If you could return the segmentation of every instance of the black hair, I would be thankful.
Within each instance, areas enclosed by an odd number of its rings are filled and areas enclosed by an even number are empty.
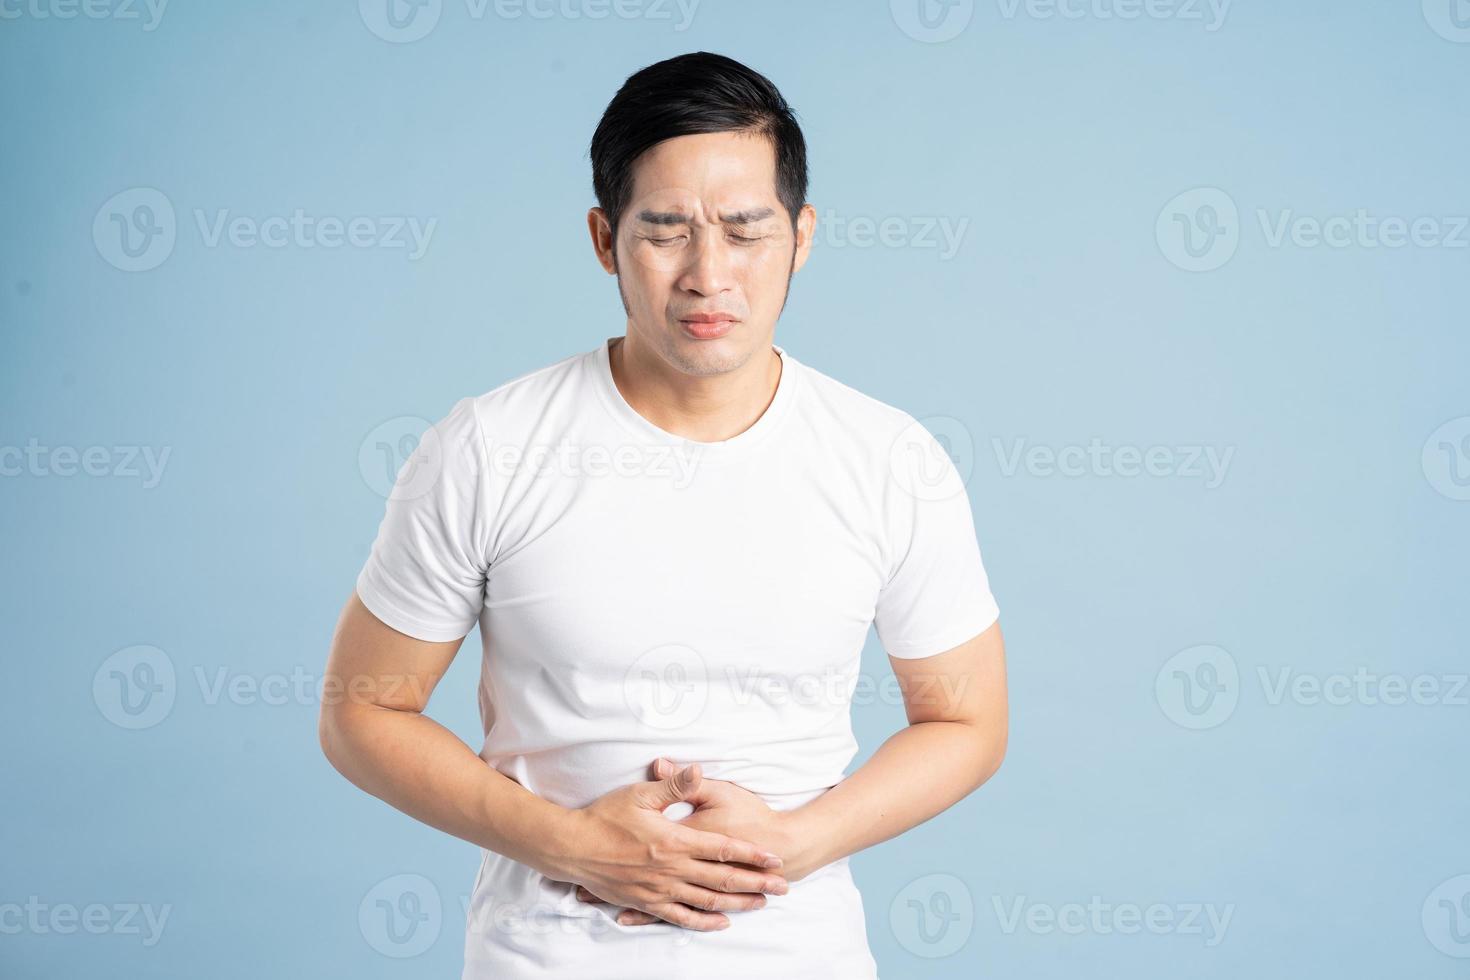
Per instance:
[[[686,135],[735,131],[767,136],[775,150],[777,196],[787,210],[793,225],[806,201],[808,170],[805,141],[794,112],[773,83],[761,74],[726,56],[696,51],[655,63],[630,76],[609,103],[594,133],[590,146],[594,194],[607,217],[615,240],[623,211],[629,205],[633,186],[633,163],[644,151],[666,140]]]

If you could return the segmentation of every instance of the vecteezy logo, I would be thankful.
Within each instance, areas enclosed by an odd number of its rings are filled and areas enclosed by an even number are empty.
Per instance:
[[[1449,499],[1461,501],[1470,500],[1470,415],[1446,422],[1432,433],[1424,445],[1421,460],[1423,471],[1430,485],[1438,492]]]
[[[442,0],[359,0],[359,12],[364,23],[373,34],[386,41],[397,43],[409,43],[421,39],[431,32],[437,24],[442,11]]]
[[[905,492],[922,500],[933,501],[948,499],[963,490],[973,470],[975,455],[974,440],[968,428],[961,420],[950,416],[934,415],[911,421],[897,436],[890,447],[889,464],[892,477]]]
[[[1448,879],[1433,890],[1424,902],[1421,915],[1423,930],[1430,943],[1443,954],[1456,958],[1470,958],[1470,873]]]
[[[427,420],[412,416],[400,416],[386,421],[374,428],[360,443],[358,456],[359,470],[366,484],[380,496],[393,500],[417,499],[434,487],[443,469],[447,448],[437,429]]]
[[[951,955],[960,950],[968,940],[974,926],[974,906],[972,894],[963,880],[951,874],[937,873],[918,878],[900,890],[891,903],[889,912],[890,926],[898,942],[914,955],[926,958],[938,958]]]
[[[373,949],[387,957],[406,958],[417,956],[429,949],[438,938],[442,923],[442,904],[438,890],[428,878],[415,874],[400,874],[383,880],[369,890],[360,903],[358,917],[361,934]]]
[[[173,250],[177,235],[177,227],[174,209],[169,199],[157,189],[139,187],[120,192],[105,202],[95,216],[93,226],[93,241],[100,255],[111,265],[125,272],[141,272],[155,268],[166,260]]]
[[[1237,664],[1231,654],[1217,646],[1201,645],[1182,650],[1170,658],[1157,673],[1155,688],[1156,699],[1163,712],[1169,719],[1182,727],[1195,730],[1209,729],[1224,723],[1233,713],[1239,700],[1240,686]]]
[[[1238,248],[1241,234],[1238,209],[1233,199],[1223,189],[1204,187],[1184,192],[1168,202],[1158,216],[1156,224],[1156,238],[1162,254],[1173,264],[1186,271],[1205,272],[1220,268],[1233,258]]]
[[[173,662],[162,649],[146,645],[137,645],[118,650],[107,658],[96,671],[93,681],[93,699],[99,710],[107,720],[122,728],[136,730],[153,727],[166,718],[172,709],[176,694],[176,677]]]
[[[972,19],[974,11],[974,0],[890,0],[891,14],[896,25],[909,37],[925,43],[937,43],[949,40],[963,32]]]
[[[680,644],[667,644],[644,652],[627,670],[623,682],[625,703],[636,717],[649,727],[665,731],[684,728],[698,720],[705,708],[709,689],[706,663],[696,650]]]
[[[1433,30],[1442,37],[1455,43],[1470,43],[1470,0],[1423,0],[1423,10],[1425,19]]]

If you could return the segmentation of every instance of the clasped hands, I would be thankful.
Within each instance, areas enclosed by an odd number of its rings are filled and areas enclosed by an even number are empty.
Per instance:
[[[706,778],[697,763],[681,769],[662,757],[650,766],[651,781],[618,788],[571,814],[576,826],[577,856],[558,869],[557,878],[576,883],[579,901],[620,905],[617,922],[628,927],[663,921],[700,931],[720,930],[731,924],[724,912],[764,908],[767,895],[785,895],[789,884],[813,870],[806,842],[812,838],[799,827],[798,811],[772,811],[759,796],[731,782]],[[680,802],[694,809],[679,820],[663,811]]]

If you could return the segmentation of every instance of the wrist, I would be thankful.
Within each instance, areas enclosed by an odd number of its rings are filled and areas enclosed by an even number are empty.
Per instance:
[[[589,820],[584,810],[555,806],[539,816],[531,860],[527,861],[535,870],[554,880],[581,883],[579,879],[582,863],[580,859],[584,851],[583,843],[586,839]]]
[[[782,811],[779,815],[782,838],[782,850],[776,852],[783,858],[783,866],[776,871],[790,881],[798,881],[837,858],[828,851],[831,836],[821,813],[808,804],[789,811]]]

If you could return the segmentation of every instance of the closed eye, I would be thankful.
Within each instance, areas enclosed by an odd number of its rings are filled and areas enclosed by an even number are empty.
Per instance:
[[[688,236],[677,236],[662,238],[657,238],[645,236],[645,240],[659,247],[669,247],[685,240]],[[742,245],[750,245],[764,240],[767,236],[743,236],[734,234],[727,236],[733,241]]]

